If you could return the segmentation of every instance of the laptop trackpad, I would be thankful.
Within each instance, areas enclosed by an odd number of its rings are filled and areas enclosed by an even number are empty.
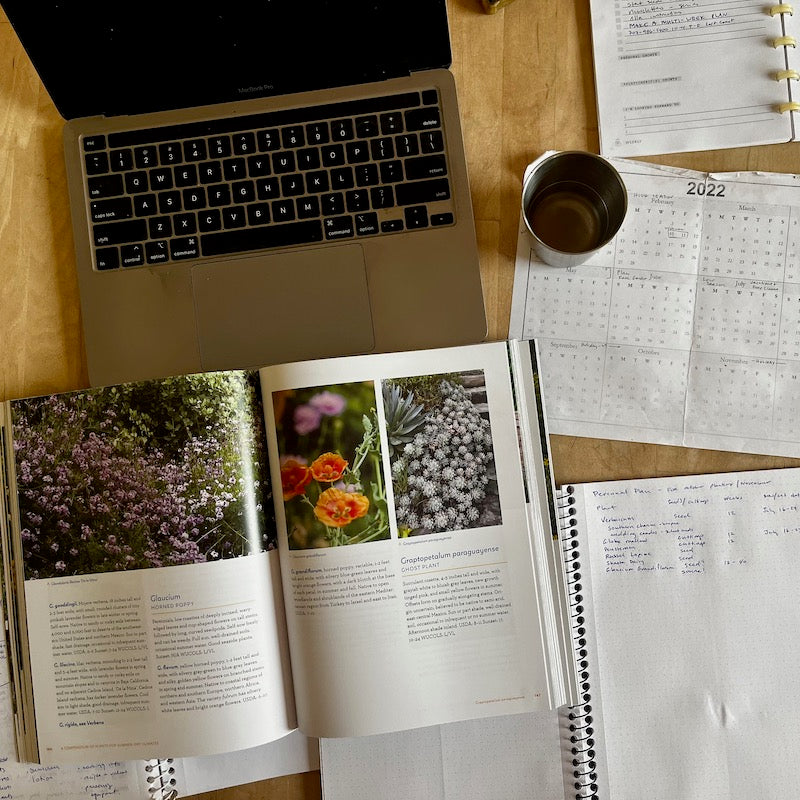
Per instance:
[[[368,352],[375,347],[363,251],[359,244],[350,244],[322,249],[255,256],[199,265],[193,268],[192,273],[202,368],[208,370],[254,367],[303,359]]]

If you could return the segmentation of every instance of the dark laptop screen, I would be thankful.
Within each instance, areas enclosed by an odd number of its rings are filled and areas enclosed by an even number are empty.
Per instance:
[[[445,0],[228,0],[206,3],[195,0],[65,0],[34,2],[27,0],[0,1],[58,109],[65,118],[138,113],[378,80],[428,68],[450,66],[450,53]]]

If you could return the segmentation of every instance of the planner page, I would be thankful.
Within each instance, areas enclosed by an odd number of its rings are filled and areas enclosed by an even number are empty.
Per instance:
[[[800,179],[796,175],[749,173],[714,175],[612,158],[627,185],[629,206],[623,226],[613,241],[583,265],[556,269],[537,261],[530,248],[525,227],[520,225],[509,337],[539,340],[545,397],[551,433],[792,456],[800,454],[800,304]]]
[[[786,46],[773,46],[783,33],[782,14],[770,15],[767,4],[745,0],[722,3],[706,3],[695,0],[591,0],[594,64],[602,154],[629,156],[730,147],[786,141],[793,137],[791,114],[780,112],[780,104],[790,101],[787,81],[776,81],[777,73],[786,67]]]
[[[588,653],[593,715],[601,728],[598,757],[601,785],[598,796],[620,800],[696,798],[707,800],[774,800],[794,795],[800,750],[796,721],[800,715],[800,643],[796,635],[800,622],[796,588],[800,556],[800,469],[765,471],[587,484],[576,487],[578,540],[589,643]]]

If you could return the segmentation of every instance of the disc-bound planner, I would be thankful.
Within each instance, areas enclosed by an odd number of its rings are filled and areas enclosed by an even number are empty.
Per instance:
[[[583,484],[563,487],[558,494],[562,549],[566,568],[576,661],[580,669],[582,703],[561,713],[565,797],[666,800],[792,797],[800,751],[796,728],[800,710],[800,603],[796,602],[800,561],[800,469],[775,470]]]
[[[800,58],[796,46],[800,33],[800,20],[789,3],[769,5],[757,2],[699,3],[641,2],[637,0],[591,0],[593,47],[601,152],[607,155],[629,156],[785,142],[796,139]]]

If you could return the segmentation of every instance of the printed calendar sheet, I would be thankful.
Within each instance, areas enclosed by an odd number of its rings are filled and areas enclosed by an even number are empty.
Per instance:
[[[612,158],[627,185],[629,208],[617,238],[582,266],[555,269],[538,261],[530,250],[524,225],[520,222],[509,338],[539,339],[545,397],[551,433],[800,457],[800,176],[770,173],[708,174]]]

